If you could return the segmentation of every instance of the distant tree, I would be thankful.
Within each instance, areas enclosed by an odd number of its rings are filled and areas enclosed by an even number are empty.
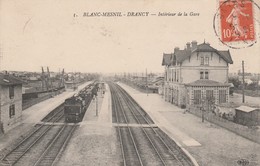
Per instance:
[[[247,89],[252,90],[256,90],[257,86],[257,82],[253,82],[253,83],[247,85]]]
[[[242,84],[239,80],[239,79],[234,77],[230,77],[229,79],[229,83],[233,83],[235,89],[239,89],[240,85]]]

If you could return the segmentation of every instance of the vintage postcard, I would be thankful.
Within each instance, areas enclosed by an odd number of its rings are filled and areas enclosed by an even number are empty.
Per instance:
[[[185,166],[260,166],[260,0],[134,0],[94,0],[0,0],[0,166],[32,166],[40,165],[47,166],[98,166],[102,165],[117,166],[148,166],[152,165]]]

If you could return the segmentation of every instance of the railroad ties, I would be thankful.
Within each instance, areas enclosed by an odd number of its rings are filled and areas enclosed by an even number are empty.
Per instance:
[[[189,158],[185,154],[177,144],[161,130],[156,126],[150,117],[132,97],[123,89],[118,85],[112,82],[108,82],[111,93],[112,101],[112,114],[113,126],[117,128],[118,139],[120,143],[122,160],[122,165],[127,166],[163,165],[184,166],[191,166],[193,165]]]
[[[31,133],[26,134],[26,137],[22,139],[19,143],[10,148],[3,156],[0,156],[0,165],[6,166],[15,165],[20,166],[18,165],[46,166],[50,166],[57,162],[59,156],[67,144],[71,136],[75,130],[79,125],[75,124],[64,123],[64,113],[63,104],[62,104],[56,108],[50,113],[29,132]]]
[[[14,165],[21,166],[19,165],[46,166],[51,166],[55,164],[58,160],[61,153],[65,148],[73,133],[79,125],[76,123],[67,123],[65,119],[64,108],[65,103],[62,103],[48,114],[47,116],[43,118],[41,122],[37,123],[34,127],[30,132],[25,134],[26,136],[18,141],[18,143],[9,147],[1,154],[0,159],[0,166],[7,166]],[[88,85],[85,89],[89,87]]]

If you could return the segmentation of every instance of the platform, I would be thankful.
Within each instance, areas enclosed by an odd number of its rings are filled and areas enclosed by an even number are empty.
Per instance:
[[[82,122],[80,123],[80,127],[76,130],[71,139],[61,158],[56,166],[86,165],[109,165],[113,166],[116,165],[120,165],[119,161],[121,160],[120,151],[117,151],[118,147],[117,148],[118,143],[116,130],[112,125],[112,117],[110,93],[109,88],[106,83],[106,90],[104,95],[99,92],[98,95],[98,117],[96,111],[96,100],[93,100],[90,105],[86,112]]]
[[[40,123],[43,118],[50,112],[55,108],[61,104],[68,98],[72,96],[79,91],[92,82],[86,82],[78,87],[78,90],[74,91],[69,91],[71,92],[66,91],[58,95],[34,105],[22,111],[22,123],[18,126],[12,129],[3,135],[0,136],[0,151],[5,148],[16,140],[20,137],[24,137],[22,136],[28,132],[28,131],[32,129],[35,124]]]
[[[227,130],[206,121],[203,124],[201,118],[195,116],[189,113],[184,113],[184,110],[170,103],[165,101],[160,95],[156,94],[149,94],[143,93],[132,88],[124,84],[119,83],[137,102],[150,116],[157,125],[172,138],[177,141],[179,145],[191,154],[198,163],[200,165],[220,166],[224,166],[237,165],[237,161],[242,158],[249,159],[252,163],[260,163],[260,145],[251,141],[235,134]]]

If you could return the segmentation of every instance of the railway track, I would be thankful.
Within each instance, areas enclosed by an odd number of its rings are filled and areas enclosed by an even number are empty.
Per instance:
[[[158,165],[162,165],[189,166],[193,165],[189,159],[179,147],[175,144],[168,146],[169,142],[165,141],[165,137],[160,129],[152,127],[143,127],[143,124],[151,125],[152,121],[142,108],[135,102],[131,96],[126,93],[127,92],[117,85],[113,84],[109,84],[111,88],[113,108],[115,111],[116,116],[120,114],[120,110],[124,116],[125,120],[124,122],[127,124],[127,129],[118,127],[117,128],[120,141],[123,160],[124,165],[151,165],[149,164]],[[128,127],[128,123],[129,125],[127,115],[133,116],[137,124],[141,124],[139,128]],[[120,118],[116,117],[117,123],[121,123],[118,119]],[[127,133],[130,135],[131,141],[129,141],[129,136],[127,138]],[[138,156],[138,163],[136,163],[136,156]],[[128,110],[128,114],[124,113]]]
[[[116,94],[112,94],[112,104],[114,108],[116,116],[117,123],[120,123],[118,115],[121,114],[123,119],[124,119],[124,121],[127,125],[126,130],[125,128],[121,128],[117,126],[117,130],[119,134],[120,144],[122,155],[124,165],[136,166],[141,165],[139,166],[143,166],[143,164],[138,150],[133,135],[129,126],[128,125],[128,121],[124,112],[125,111],[121,111],[119,114],[120,111],[119,111],[122,107],[120,108],[121,105],[118,97]]]
[[[52,111],[45,117],[42,119],[42,122],[60,122],[63,117],[64,119],[64,104],[61,104]]]
[[[44,163],[43,165],[47,166],[54,162],[60,151],[64,146],[69,139],[71,134],[72,134],[76,127],[76,125],[62,125],[58,126],[52,125],[37,124],[34,130],[15,146],[13,147],[6,153],[3,156],[0,160],[0,166],[20,165],[31,165],[41,165]],[[63,116],[62,111],[64,110],[60,107],[56,107],[59,109],[54,114],[45,119],[45,122],[50,122],[54,123],[59,121]]]
[[[75,125],[71,126],[73,125],[67,126],[69,125],[64,125],[62,128],[53,140],[39,158],[35,163],[34,166],[46,166],[53,165],[55,162],[63,147],[65,147],[72,134],[76,128],[76,126]]]

